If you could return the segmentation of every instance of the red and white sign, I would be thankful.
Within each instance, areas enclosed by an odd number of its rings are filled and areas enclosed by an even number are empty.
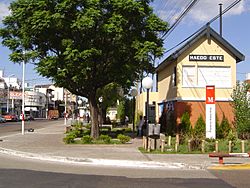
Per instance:
[[[216,137],[216,116],[215,99],[215,86],[206,86],[206,138],[211,138],[215,139]]]
[[[22,97],[22,92],[14,91],[10,91],[10,95],[9,93],[10,97],[10,99],[20,99],[21,101]]]
[[[215,104],[215,86],[206,86],[206,104]]]

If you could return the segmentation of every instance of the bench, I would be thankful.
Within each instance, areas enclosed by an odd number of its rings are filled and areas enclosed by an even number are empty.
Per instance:
[[[248,153],[211,153],[210,152],[209,157],[218,157],[219,159],[219,164],[223,164],[224,163],[223,160],[224,157],[250,157],[250,152]]]

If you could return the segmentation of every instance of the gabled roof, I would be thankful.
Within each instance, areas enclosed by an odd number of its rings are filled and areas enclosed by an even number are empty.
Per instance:
[[[220,43],[230,52],[234,55],[236,59],[236,63],[240,62],[245,60],[245,56],[234,47],[227,41],[222,37],[214,30],[208,25],[207,25],[203,27],[202,27],[199,32],[192,37],[191,38],[191,39],[169,56],[156,68],[156,72],[160,71],[161,70],[166,66],[175,60],[185,51],[190,47],[196,42],[200,39],[205,36],[208,38],[212,37],[211,36],[217,40]]]

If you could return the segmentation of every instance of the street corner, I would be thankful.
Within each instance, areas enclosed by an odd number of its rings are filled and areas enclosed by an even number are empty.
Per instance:
[[[246,163],[242,164],[219,164],[215,166],[211,166],[206,169],[211,170],[250,170],[250,163]]]

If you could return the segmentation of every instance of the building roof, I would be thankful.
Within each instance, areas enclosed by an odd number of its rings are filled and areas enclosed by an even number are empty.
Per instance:
[[[230,52],[234,55],[236,59],[236,63],[240,62],[245,60],[245,56],[234,47],[227,41],[222,37],[214,30],[208,25],[203,26],[197,34],[192,34],[194,35],[191,39],[169,56],[156,68],[156,72],[157,72],[163,69],[169,64],[175,60],[185,51],[196,42],[200,39],[205,36],[208,38],[212,37],[211,36],[217,40],[220,43]]]

